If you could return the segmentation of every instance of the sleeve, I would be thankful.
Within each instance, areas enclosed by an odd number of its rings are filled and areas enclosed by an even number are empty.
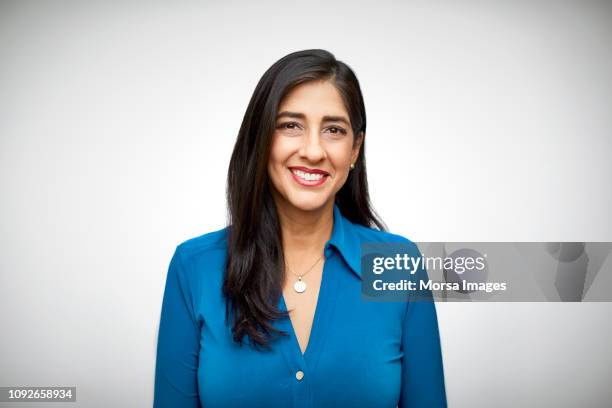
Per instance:
[[[158,336],[153,407],[158,408],[171,407],[175,408],[190,407],[200,407],[197,383],[197,375],[199,355],[200,329],[195,313],[192,293],[182,259],[179,245],[176,249],[169,265],[162,304]]]
[[[403,324],[402,345],[403,352],[402,373],[402,384],[398,408],[429,407],[447,407],[442,354],[435,305],[430,290],[417,292],[420,300],[412,300],[408,302]],[[428,281],[426,269],[422,266],[417,272],[417,281],[422,279]],[[415,244],[414,248],[418,251]]]

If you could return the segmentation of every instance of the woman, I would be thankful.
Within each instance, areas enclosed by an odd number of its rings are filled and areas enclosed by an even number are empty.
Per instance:
[[[159,328],[154,397],[155,407],[433,407],[446,406],[442,359],[434,302],[381,303],[361,301],[360,242],[409,242],[405,238],[385,232],[384,224],[372,213],[368,193],[364,151],[366,123],[365,107],[357,78],[349,67],[324,50],[306,50],[287,55],[271,66],[259,81],[245,113],[230,162],[227,189],[229,227],[188,240],[177,247],[169,267]]]

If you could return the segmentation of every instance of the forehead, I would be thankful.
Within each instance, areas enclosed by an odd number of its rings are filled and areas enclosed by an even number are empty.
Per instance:
[[[329,115],[344,116],[348,117],[348,113],[345,107],[344,102],[339,92],[335,86],[328,81],[309,81],[293,88],[283,99],[279,105],[278,112],[285,111],[299,112],[312,117]]]

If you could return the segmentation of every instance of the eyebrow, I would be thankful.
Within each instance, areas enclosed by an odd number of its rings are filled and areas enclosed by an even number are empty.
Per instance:
[[[302,113],[286,111],[282,111],[277,115],[276,120],[280,119],[284,117],[300,119],[305,120],[306,116]],[[349,126],[350,126],[350,122],[343,116],[339,116],[327,115],[322,117],[323,122],[342,122]]]

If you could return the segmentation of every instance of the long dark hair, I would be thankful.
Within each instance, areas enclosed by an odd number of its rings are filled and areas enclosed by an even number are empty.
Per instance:
[[[281,335],[289,334],[275,328],[271,321],[287,315],[276,307],[282,292],[281,284],[284,274],[284,265],[280,226],[271,191],[267,168],[278,108],[283,97],[294,87],[305,82],[315,80],[328,80],[337,88],[342,97],[349,115],[355,143],[360,132],[365,139],[366,121],[365,107],[358,80],[350,67],[338,60],[328,51],[316,49],[293,52],[280,59],[265,72],[254,90],[243,119],[229,164],[227,184],[228,228],[228,250],[222,294],[226,297],[226,324],[231,314],[233,339],[241,345],[246,334],[254,346],[269,348],[268,342],[274,333]],[[366,146],[364,139],[354,169],[350,171],[346,182],[336,195],[335,201],[344,216],[354,223],[386,231],[386,227],[371,207],[368,191],[364,151]]]

